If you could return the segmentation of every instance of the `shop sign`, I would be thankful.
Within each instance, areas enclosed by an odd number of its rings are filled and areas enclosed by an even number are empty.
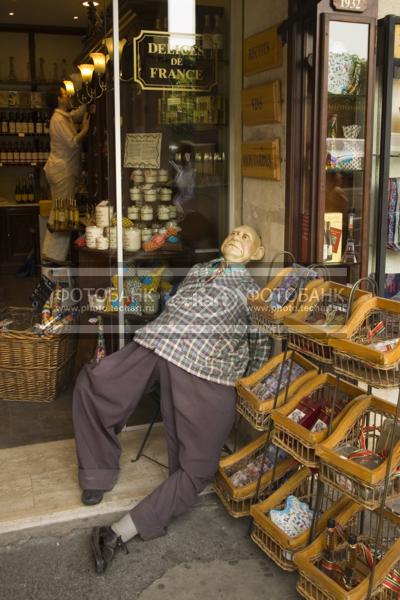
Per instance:
[[[143,133],[141,134],[127,133],[125,142],[124,167],[133,168],[144,168],[159,169],[160,165],[162,134],[160,133]]]
[[[400,57],[400,25],[395,25],[394,32],[394,58],[399,59]]]
[[[265,179],[280,180],[280,142],[278,138],[275,139],[254,142],[242,143],[242,174],[244,177]]]
[[[246,125],[254,125],[268,123],[277,123],[281,122],[282,114],[281,86],[279,80],[275,80],[262,85],[244,89],[242,92],[242,105],[243,123]]]
[[[335,9],[339,10],[357,12],[364,12],[368,7],[368,0],[332,0],[332,4]]]
[[[165,90],[177,92],[210,92],[217,82],[217,55],[215,51],[203,49],[201,34],[195,34],[195,45],[187,45],[187,36],[158,31],[142,30],[139,36],[134,38],[133,42],[134,54],[134,80],[144,90]],[[176,39],[182,38],[182,45],[169,44],[172,36]]]
[[[254,35],[244,40],[244,75],[249,75],[270,69],[278,67],[282,65],[282,42],[277,31],[277,27],[273,27],[269,29]]]

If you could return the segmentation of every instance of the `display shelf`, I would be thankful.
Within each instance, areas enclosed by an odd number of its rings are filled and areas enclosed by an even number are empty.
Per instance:
[[[41,161],[22,163],[0,163],[0,167],[33,167],[40,166],[46,163],[47,159]]]
[[[49,133],[41,133],[43,134],[35,133],[0,133],[0,137],[14,137],[18,138],[31,137],[49,137]]]

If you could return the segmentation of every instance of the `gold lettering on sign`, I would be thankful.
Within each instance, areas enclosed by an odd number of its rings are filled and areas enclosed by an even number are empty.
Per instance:
[[[282,62],[282,42],[277,32],[277,27],[273,27],[269,29],[248,38],[244,41],[244,74],[248,75],[281,66]]]
[[[282,114],[282,108],[281,87],[279,79],[259,86],[247,88],[242,91],[242,105],[243,123],[246,125],[252,125],[268,123],[276,123],[281,122]]]
[[[242,174],[244,177],[280,180],[280,140],[278,138],[274,139],[256,142],[248,142],[242,144]]]

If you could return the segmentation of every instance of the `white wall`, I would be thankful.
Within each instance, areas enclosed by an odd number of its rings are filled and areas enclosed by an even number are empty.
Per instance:
[[[278,137],[281,143],[281,178],[280,182],[267,180],[243,178],[243,196],[242,221],[253,226],[260,232],[266,251],[265,259],[271,258],[273,254],[284,249],[285,187],[286,98],[286,47],[284,47],[282,67],[270,70],[248,77],[244,77],[244,88],[249,87],[277,79],[281,80],[283,101],[282,112],[282,123],[256,126],[243,126],[243,141],[253,141]],[[288,17],[288,0],[244,0],[244,38],[279,24]]]

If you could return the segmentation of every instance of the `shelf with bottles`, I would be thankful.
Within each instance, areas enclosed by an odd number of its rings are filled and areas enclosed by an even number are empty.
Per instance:
[[[34,166],[38,164],[42,164],[46,162],[49,156],[50,150],[50,144],[48,138],[46,141],[42,140],[29,141],[29,138],[23,138],[20,140],[19,138],[13,142],[9,141],[0,141],[0,164],[3,166],[22,166],[27,165]]]
[[[343,223],[343,213],[339,212],[326,212],[324,215],[324,232],[323,255],[323,262],[331,267],[338,266],[346,266],[358,264],[357,251],[357,245],[355,239],[354,229],[355,209],[349,209],[347,216],[348,220],[346,230],[344,230]],[[344,244],[344,234],[346,234],[346,240]]]
[[[27,178],[17,181],[15,188],[14,195],[14,199],[17,204],[37,204],[41,199],[45,199],[47,195],[42,188],[39,188],[36,184],[33,176],[29,175]]]
[[[5,110],[0,110],[0,135],[14,135],[21,136],[28,135],[32,136],[49,135],[49,116],[47,111],[41,110],[35,114],[31,109],[25,111],[20,109],[18,110],[9,112]]]

